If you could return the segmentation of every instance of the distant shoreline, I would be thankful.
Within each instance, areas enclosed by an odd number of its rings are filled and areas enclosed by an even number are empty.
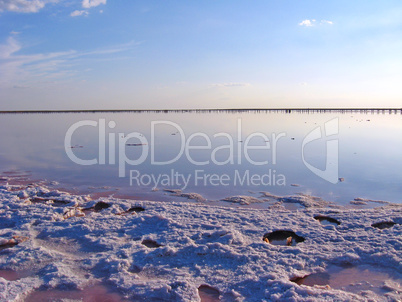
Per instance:
[[[219,109],[96,109],[74,110],[0,110],[0,114],[41,114],[64,113],[180,113],[193,112],[197,113],[210,112],[216,112],[229,113],[234,112],[238,113],[245,112],[282,112],[286,113],[297,112],[301,113],[304,112],[337,112],[342,113],[355,112],[366,113],[370,112],[375,113],[397,113],[402,114],[402,108],[223,108]]]

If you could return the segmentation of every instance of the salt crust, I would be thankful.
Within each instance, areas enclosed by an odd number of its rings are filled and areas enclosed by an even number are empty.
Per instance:
[[[105,197],[91,202],[87,196],[77,196],[39,186],[19,190],[8,185],[0,187],[0,242],[4,243],[13,238],[29,238],[14,246],[0,250],[0,269],[33,272],[28,276],[12,282],[0,277],[0,301],[21,301],[33,290],[39,288],[81,289],[91,283],[105,281],[128,298],[138,300],[200,301],[197,288],[204,284],[217,288],[224,301],[368,301],[367,292],[359,295],[323,287],[300,286],[289,279],[321,271],[331,264],[373,264],[393,271],[401,281],[402,263],[401,255],[402,245],[402,205],[391,204],[373,209],[357,210],[311,207],[296,211],[290,211],[283,208],[262,210],[238,207],[223,207],[211,206],[204,202],[158,202],[123,200]],[[263,241],[263,234],[277,230],[290,230],[307,239],[295,246],[275,246]],[[383,297],[370,293],[370,301],[397,301],[402,299],[401,285],[394,281],[386,281],[383,288],[387,291]],[[335,218],[342,223],[338,226],[322,225],[314,219],[314,215],[323,215]],[[370,225],[386,220],[396,222],[393,227],[381,230]],[[98,212],[88,210],[101,201],[112,205]],[[146,211],[121,215],[135,206],[143,207]],[[145,241],[155,243],[156,249],[141,244]],[[309,199],[305,196],[293,197],[309,204]]]

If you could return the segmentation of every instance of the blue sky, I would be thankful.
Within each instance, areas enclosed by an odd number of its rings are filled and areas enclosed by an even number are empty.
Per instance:
[[[398,1],[305,1],[267,0],[245,1],[233,0],[177,1],[129,0],[0,0],[0,110],[25,109],[99,109],[186,108],[367,107],[401,107],[402,87],[402,3]]]

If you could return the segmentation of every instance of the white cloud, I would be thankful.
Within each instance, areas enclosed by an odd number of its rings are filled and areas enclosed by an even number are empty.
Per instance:
[[[83,10],[77,10],[73,11],[70,15],[72,17],[80,16],[85,15],[86,17],[89,13],[87,11]]]
[[[232,83],[220,83],[212,84],[211,87],[222,87],[226,88],[241,87],[247,87],[252,85],[249,83],[234,83],[230,82]]]
[[[103,4],[105,5],[107,1],[108,0],[83,0],[82,3],[82,7],[87,8],[95,7],[100,5]]]
[[[50,2],[57,2],[57,0],[4,0],[0,0],[0,12],[3,11],[10,11],[22,13],[35,13],[39,11],[40,9],[44,8],[45,5]]]
[[[303,26],[310,27],[315,25],[316,20],[314,19],[310,20],[306,19],[299,23],[299,26]]]

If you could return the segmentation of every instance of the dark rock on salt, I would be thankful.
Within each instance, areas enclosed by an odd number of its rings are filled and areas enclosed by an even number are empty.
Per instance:
[[[141,243],[147,247],[150,248],[157,248],[162,246],[162,245],[153,240],[149,239],[146,239],[141,242]]]
[[[318,220],[320,222],[326,221],[330,223],[337,224],[335,225],[339,225],[342,223],[336,219],[335,219],[331,217],[319,215],[315,216],[314,215],[314,219]]]
[[[102,201],[101,201],[97,203],[96,204],[94,207],[95,212],[98,212],[102,210],[102,209],[106,209],[110,207],[111,205]]]
[[[126,211],[129,213],[134,212],[138,213],[139,212],[145,211],[145,208],[138,206],[134,206],[136,207],[132,207],[128,210]]]
[[[385,222],[380,222],[372,224],[372,227],[377,227],[375,228],[383,229],[390,228],[396,224],[395,222],[391,221],[383,221]]]

